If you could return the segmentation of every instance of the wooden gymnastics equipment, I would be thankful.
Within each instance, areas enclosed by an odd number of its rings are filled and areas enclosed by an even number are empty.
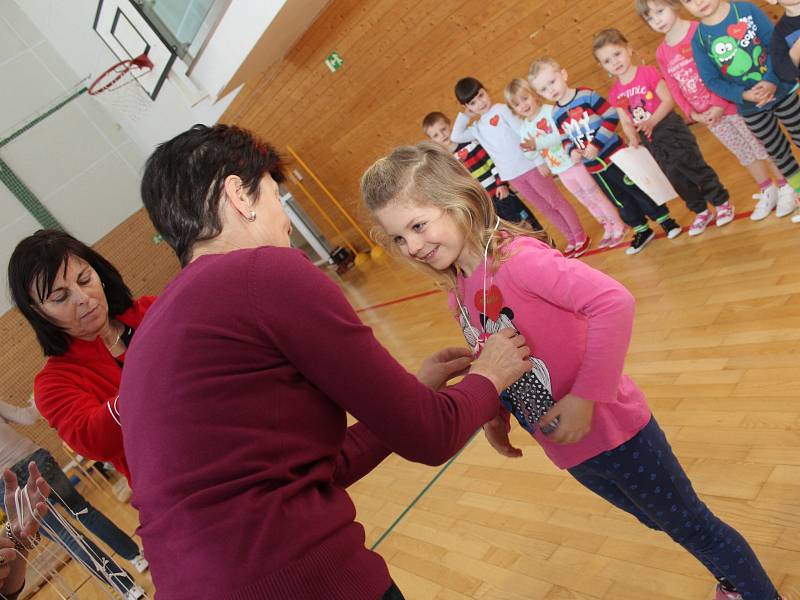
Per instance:
[[[370,249],[369,254],[356,252],[352,245],[345,239],[341,231],[334,224],[334,227],[338,234],[343,237],[344,242],[356,254],[355,261],[356,266],[361,266],[371,257],[378,258],[384,255],[383,249],[375,244],[367,235],[349,213],[311,169],[300,157],[291,146],[287,146],[287,150],[295,160],[303,169],[317,184],[334,205],[367,243]],[[328,222],[332,225],[332,221],[318,203],[314,202],[315,206],[322,212]],[[306,190],[301,187],[306,194],[310,197]],[[293,179],[297,184],[297,178]]]

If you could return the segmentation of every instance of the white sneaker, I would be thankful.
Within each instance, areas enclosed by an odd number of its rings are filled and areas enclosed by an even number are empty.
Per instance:
[[[794,223],[800,223],[800,208],[798,208],[795,215],[791,218],[791,222]]]
[[[794,190],[787,184],[779,189],[777,206],[776,207],[776,216],[780,218],[787,216],[793,212],[797,207],[797,196]]]
[[[141,586],[135,585],[127,591],[125,595],[125,600],[137,600],[145,596],[145,591]]]
[[[130,560],[130,561],[138,573],[142,573],[146,571],[149,567],[149,563],[144,557],[141,553]]]
[[[767,188],[760,193],[753,195],[753,199],[758,199],[756,206],[752,212],[750,219],[756,221],[765,219],[776,208],[778,201],[778,190],[774,185]]]

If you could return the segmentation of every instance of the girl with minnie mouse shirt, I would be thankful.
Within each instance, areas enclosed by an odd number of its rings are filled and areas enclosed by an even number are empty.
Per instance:
[[[696,215],[688,232],[690,236],[701,235],[714,219],[706,204],[718,207],[728,204],[729,193],[702,155],[695,137],[681,117],[673,111],[674,101],[665,81],[660,72],[652,66],[633,64],[633,48],[619,30],[611,28],[599,32],[595,37],[592,49],[595,57],[608,74],[616,79],[609,92],[609,99],[618,109],[620,119],[629,142],[635,148],[641,141],[648,149],[686,205]]]

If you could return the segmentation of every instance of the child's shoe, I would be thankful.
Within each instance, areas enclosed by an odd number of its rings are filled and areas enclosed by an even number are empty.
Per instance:
[[[800,208],[798,208],[795,212],[797,213],[791,218],[791,222],[794,223],[800,223]]]
[[[614,237],[612,232],[606,231],[597,246],[597,249],[602,249],[608,247],[610,242]]]
[[[626,254],[631,255],[639,253],[644,247],[648,243],[655,237],[655,232],[649,228],[635,233],[632,241],[629,247],[626,251]]]
[[[715,600],[742,600],[742,596],[737,592],[733,592],[727,591],[719,584],[717,584],[715,598]]]
[[[697,214],[688,231],[688,236],[696,236],[702,234],[714,219],[714,217],[710,211],[708,210]]]
[[[717,227],[721,227],[733,221],[734,220],[735,212],[734,206],[728,201],[716,208],[716,217],[715,219]]]
[[[562,252],[562,253],[565,258],[569,258],[573,257],[575,250],[576,246],[570,243],[565,248]]]
[[[591,241],[591,239],[588,235],[583,241],[575,247],[573,252],[570,258],[577,258],[581,256],[586,253],[589,248]]]
[[[769,216],[773,209],[777,206],[779,193],[777,188],[773,185],[752,196],[754,199],[758,199],[756,206],[751,214],[751,220],[756,221],[762,220]]]
[[[794,190],[788,184],[779,188],[776,209],[776,216],[780,218],[787,216],[793,212],[797,207],[797,196]]]
[[[682,229],[680,225],[672,218],[668,218],[660,223],[661,227],[665,232],[669,240],[678,237],[682,233]]]

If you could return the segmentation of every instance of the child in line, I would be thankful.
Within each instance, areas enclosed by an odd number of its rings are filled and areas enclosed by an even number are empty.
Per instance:
[[[800,76],[800,38],[800,0],[766,0],[772,5],[778,4],[784,7],[784,14],[776,24],[771,42],[770,53],[776,73],[782,80],[793,83],[797,81]],[[793,223],[800,223],[800,204],[796,209],[794,215],[791,219]]]
[[[800,60],[800,0],[765,0],[770,4],[783,6],[785,12],[776,24],[770,46],[770,54],[776,74],[783,80],[789,82],[796,82],[800,74],[798,67]]]
[[[451,122],[447,116],[440,112],[436,111],[428,114],[424,117],[422,124],[423,132],[432,140],[438,143],[454,155],[481,184],[492,200],[496,213],[504,220],[518,224],[527,222],[534,231],[542,231],[542,226],[535,217],[509,187],[507,183],[501,179],[496,166],[484,148],[476,141],[459,144],[450,141],[451,129]]]
[[[745,538],[713,514],[699,498],[649,408],[641,390],[622,371],[632,331],[635,301],[619,282],[579,261],[568,260],[529,234],[506,228],[480,201],[482,190],[447,152],[427,141],[414,146],[398,148],[369,168],[360,181],[364,203],[384,234],[384,242],[405,258],[416,263],[450,290],[450,307],[459,322],[465,322],[476,354],[491,332],[511,327],[523,334],[537,354],[537,386],[503,401],[498,417],[483,426],[488,441],[502,456],[520,456],[522,451],[511,446],[508,435],[511,413],[535,439],[555,465],[566,470],[582,485],[655,530],[662,531],[695,556],[718,580],[717,600],[735,598],[723,590],[735,588],[744,600],[781,599]],[[436,259],[419,264],[419,258],[433,252]],[[545,414],[540,414],[549,397],[555,402]]]
[[[658,70],[650,66],[633,64],[633,51],[624,35],[617,29],[611,28],[597,32],[592,45],[593,55],[610,76],[617,78],[609,92],[609,100],[617,109],[629,143],[636,148],[640,140],[648,149],[686,205],[695,215],[688,232],[691,237],[702,234],[715,217],[707,208],[708,203],[732,217],[733,209],[729,203],[729,194],[716,173],[706,162],[689,127],[673,110],[674,102],[665,82]]]
[[[752,196],[758,200],[771,197],[764,205],[784,205],[794,197],[794,192],[769,158],[763,145],[751,132],[734,104],[712,93],[705,85],[701,79],[692,55],[691,44],[699,23],[679,18],[681,0],[636,0],[635,9],[652,29],[664,35],[664,39],[656,51],[656,60],[673,98],[688,119],[706,125],[714,136],[730,151],[748,171],[759,186],[759,194]],[[722,226],[734,219],[734,207],[730,203],[717,207],[716,226]],[[751,215],[751,220],[759,220],[767,217],[769,213],[754,211]],[[790,200],[780,200],[786,196]]]
[[[555,104],[553,117],[565,143],[565,148],[574,162],[582,161],[601,189],[617,207],[622,220],[634,230],[634,236],[626,254],[638,254],[656,235],[647,222],[648,217],[660,225],[671,240],[681,234],[681,227],[672,219],[666,206],[659,206],[643,191],[625,176],[621,169],[614,164],[612,155],[626,146],[616,131],[619,120],[617,110],[595,91],[588,88],[572,88],[567,85],[567,73],[551,56],[536,59],[531,65],[528,79],[536,93]]]
[[[588,249],[591,241],[585,232],[574,209],[561,193],[551,178],[540,173],[536,167],[544,161],[532,161],[525,156],[519,146],[518,132],[521,123],[505,104],[492,104],[490,96],[479,80],[469,77],[458,81],[455,87],[455,96],[465,111],[458,113],[450,139],[458,144],[477,140],[487,151],[498,168],[500,176],[511,184],[519,192],[557,229],[563,234],[568,244],[564,253],[569,256],[581,255]],[[470,126],[470,118],[477,115],[478,120]]]
[[[520,130],[521,148],[529,158],[534,159],[539,155],[546,163],[538,167],[542,174],[549,172],[558,177],[562,183],[587,209],[590,213],[604,227],[604,235],[596,248],[614,247],[620,244],[626,235],[625,227],[616,210],[600,190],[581,162],[573,162],[563,149],[560,134],[552,117],[553,106],[539,102],[536,95],[527,80],[515,78],[505,88],[505,97],[509,106],[515,114],[522,118],[522,125]]]
[[[796,85],[781,81],[775,74],[768,52],[774,28],[766,15],[750,2],[729,2],[725,0],[682,0],[683,4],[700,22],[692,41],[693,57],[705,85],[714,93],[736,104],[738,111],[751,131],[763,144],[768,153],[795,193],[800,189],[800,166],[792,153],[790,145],[780,127],[781,122],[790,135],[795,145],[800,145],[800,100],[795,91]],[[796,209],[795,195],[776,198],[772,195],[767,195],[758,202],[753,214],[767,216],[774,208],[778,217],[787,216]]]

